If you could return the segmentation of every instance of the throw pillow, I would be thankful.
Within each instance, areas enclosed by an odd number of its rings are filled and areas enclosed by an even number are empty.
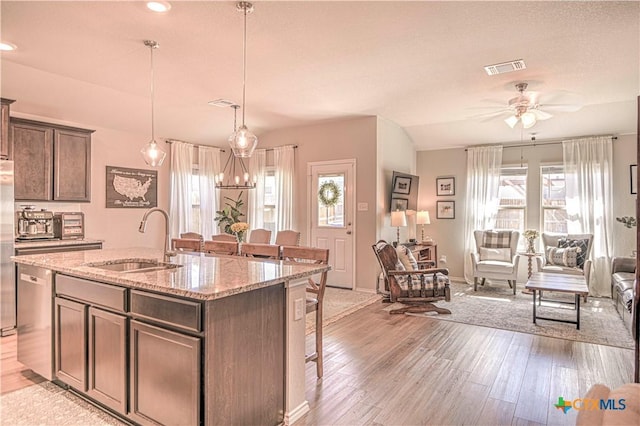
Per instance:
[[[415,258],[411,252],[407,247],[403,245],[399,245],[396,249],[398,259],[404,267],[405,270],[417,270],[418,268],[417,262]]]
[[[565,247],[574,247],[578,248],[577,265],[580,269],[584,269],[584,264],[587,259],[588,252],[587,252],[589,241],[588,239],[574,239],[562,238],[558,240],[558,247],[564,248]]]
[[[485,231],[483,235],[483,242],[481,246],[489,248],[506,248],[510,247],[511,231]]]
[[[548,263],[559,266],[573,267],[577,267],[577,255],[578,247],[573,247],[561,248],[548,246],[546,252]]]
[[[483,261],[487,260],[502,261],[511,262],[511,250],[508,248],[494,248],[480,247],[480,260]]]

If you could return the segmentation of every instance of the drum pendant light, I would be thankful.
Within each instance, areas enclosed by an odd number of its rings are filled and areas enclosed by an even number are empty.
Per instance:
[[[159,148],[154,135],[154,73],[153,54],[153,50],[159,48],[159,44],[155,41],[149,40],[144,41],[145,46],[150,47],[151,67],[151,141],[140,150],[145,162],[150,166],[155,167],[161,166],[166,156],[166,152]]]
[[[243,43],[243,81],[242,104],[242,124],[229,138],[229,143],[233,153],[237,157],[250,157],[257,146],[258,140],[256,136],[250,131],[245,124],[246,71],[246,40],[247,14],[253,12],[253,3],[241,1],[236,4],[236,9],[243,13],[244,22]]]

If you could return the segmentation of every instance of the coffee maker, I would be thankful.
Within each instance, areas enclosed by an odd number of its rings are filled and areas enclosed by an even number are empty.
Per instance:
[[[16,212],[16,240],[22,240],[45,239],[54,239],[54,216],[53,212],[42,209],[38,211],[35,210],[35,206],[29,205],[22,205],[22,210]]]

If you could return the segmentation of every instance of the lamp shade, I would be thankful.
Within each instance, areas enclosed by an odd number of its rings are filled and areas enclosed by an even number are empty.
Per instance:
[[[396,227],[403,227],[407,226],[406,216],[405,211],[397,210],[392,212],[391,213],[391,226]]]
[[[416,223],[420,225],[430,224],[430,219],[429,212],[427,211],[418,211],[417,214],[417,221]]]
[[[523,114],[522,114],[520,118],[525,129],[533,127],[536,124],[537,120],[535,114],[531,112],[527,112]]]

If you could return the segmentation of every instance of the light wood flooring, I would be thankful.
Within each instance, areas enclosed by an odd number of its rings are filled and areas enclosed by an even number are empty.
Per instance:
[[[389,314],[381,309],[380,303],[375,303],[325,328],[324,345],[325,350],[324,379],[316,380],[314,363],[308,363],[306,371],[307,389],[306,396],[312,409],[295,425],[443,425],[456,424],[505,425],[576,424],[576,411],[572,410],[565,414],[553,406],[561,395],[566,399],[582,398],[593,383],[601,383],[613,388],[633,381],[633,350],[583,343],[426,318]],[[308,337],[307,346],[314,340],[312,335]]]
[[[432,319],[399,315],[392,316],[381,310],[381,303],[375,303],[326,327],[324,339],[325,356],[324,379],[316,380],[314,363],[306,364],[307,398],[312,409],[295,425],[410,425],[427,424],[434,425],[465,424],[502,425],[575,424],[576,411],[571,409],[566,415],[552,406],[560,396],[573,399],[583,397],[593,383],[602,383],[613,388],[633,380],[633,350],[581,343]],[[28,386],[43,379],[27,370],[16,360],[16,337],[0,338],[1,352],[1,394]],[[314,335],[309,335],[307,344],[312,344]]]

